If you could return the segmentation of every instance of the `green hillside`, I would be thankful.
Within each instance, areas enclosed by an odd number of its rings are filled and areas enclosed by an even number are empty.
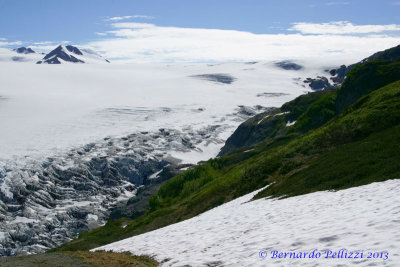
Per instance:
[[[289,197],[322,190],[337,190],[400,177],[400,97],[400,81],[392,82],[400,79],[400,65],[386,61],[370,61],[356,67],[349,73],[345,83],[339,91],[326,91],[307,94],[285,104],[281,108],[268,113],[258,115],[242,124],[227,142],[231,144],[221,157],[207,161],[167,181],[150,200],[150,211],[136,220],[122,219],[108,222],[105,226],[88,232],[81,233],[79,238],[51,251],[85,250],[155,229],[190,218],[221,204],[265,186],[270,185],[255,197]],[[296,121],[294,125],[288,127],[286,123]],[[123,229],[122,224],[128,224]]]

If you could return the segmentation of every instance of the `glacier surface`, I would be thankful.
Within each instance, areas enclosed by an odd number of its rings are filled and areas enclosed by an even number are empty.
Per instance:
[[[9,255],[37,253],[66,242],[81,232],[104,224],[110,209],[119,202],[134,196],[138,187],[152,180],[153,175],[169,164],[195,163],[216,156],[226,140],[239,124],[249,117],[270,107],[276,107],[311,89],[300,82],[306,78],[321,75],[330,67],[316,62],[298,62],[305,67],[297,71],[280,69],[272,62],[208,64],[175,64],[171,65],[149,64],[120,65],[116,64],[83,64],[37,65],[30,62],[0,62],[0,126],[0,255]],[[204,75],[214,79],[203,79]]]

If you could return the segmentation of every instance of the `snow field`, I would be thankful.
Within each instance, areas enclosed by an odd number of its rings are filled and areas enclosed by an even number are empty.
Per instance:
[[[396,179],[335,192],[324,191],[285,199],[262,199],[248,202],[257,191],[234,200],[188,220],[95,249],[119,252],[126,251],[136,255],[148,255],[163,263],[162,266],[211,266],[253,266],[396,266],[400,261],[399,249],[400,239],[400,207],[399,202],[400,180]],[[284,258],[271,258],[274,250],[281,252],[311,252],[316,249],[323,255],[319,259],[300,258],[296,259]],[[363,259],[325,258],[327,249],[335,252],[345,248],[350,252],[363,252]],[[366,258],[369,252],[388,253],[388,259],[378,258]]]

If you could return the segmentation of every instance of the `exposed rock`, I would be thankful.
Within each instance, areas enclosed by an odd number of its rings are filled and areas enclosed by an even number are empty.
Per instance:
[[[20,54],[28,54],[35,53],[35,51],[28,47],[29,48],[23,47],[19,47],[19,48],[12,50],[15,51]]]
[[[262,121],[270,116],[270,115],[275,113],[279,109],[270,107],[272,108],[264,108],[263,111],[265,112],[258,114],[239,125],[239,126],[231,136],[227,140],[222,148],[219,153],[219,157],[225,155],[231,152],[240,147],[245,147],[250,146],[257,143],[261,141],[265,138],[264,132],[269,130],[270,126],[270,123],[265,124],[261,124]],[[271,121],[271,124],[274,125],[276,121]],[[278,117],[275,118],[279,119]]]
[[[290,61],[279,61],[281,62],[276,62],[275,64],[276,66],[286,70],[296,70],[296,71],[301,69],[304,67],[300,65]]]
[[[142,186],[137,189],[137,194],[126,202],[126,204],[122,203],[111,210],[110,219],[115,219],[124,217],[134,219],[144,214],[149,208],[149,202],[150,196],[157,192],[161,186],[163,182],[175,176],[193,165],[187,164],[185,165],[168,165],[161,170],[154,178],[145,180],[145,186]]]
[[[308,83],[310,87],[314,90],[320,90],[330,88],[331,86],[327,78],[323,76],[316,76],[318,77],[314,79],[312,78],[306,78],[308,79],[304,80],[304,83]]]
[[[12,61],[18,62],[25,61],[25,58],[24,57],[14,56],[10,59],[12,59]]]
[[[230,84],[234,82],[237,79],[232,76],[228,74],[203,74],[199,75],[194,75],[189,77],[191,77],[206,80],[218,83],[226,84]]]
[[[71,45],[67,45],[66,48],[67,50],[74,53],[78,55],[83,55],[83,54],[78,48]]]
[[[61,64],[60,59],[67,62],[78,63],[85,63],[84,61],[77,58],[73,55],[66,52],[68,51],[77,55],[82,55],[82,53],[78,48],[71,46],[69,46],[65,49],[63,46],[59,45],[59,46],[46,55],[43,59],[43,60],[37,62],[37,64],[47,63],[48,64]]]
[[[350,70],[351,68],[344,65],[343,65],[339,67],[341,68],[335,69],[333,69],[328,72],[334,77],[329,78],[334,82],[335,85],[339,85],[343,82],[346,75]]]
[[[384,60],[393,62],[394,61],[399,61],[400,59],[400,45],[397,46],[383,51],[381,51],[376,53],[371,56],[366,58],[359,62],[358,63],[347,66],[343,65],[336,69],[333,69],[329,71],[332,77],[330,79],[334,82],[336,86],[342,84],[344,80],[346,75],[349,71],[356,66],[367,62],[371,60]]]

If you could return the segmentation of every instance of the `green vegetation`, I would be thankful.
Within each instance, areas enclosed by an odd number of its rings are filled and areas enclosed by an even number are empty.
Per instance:
[[[282,112],[291,112],[287,115],[287,119],[291,121],[297,120],[299,116],[300,116],[309,109],[310,105],[319,100],[325,96],[330,94],[333,92],[329,90],[320,90],[322,91],[318,91],[301,95],[293,100],[283,104],[281,108]]]
[[[159,265],[158,262],[148,257],[142,256],[134,256],[129,253],[119,253],[100,251],[93,252],[83,251],[76,251],[74,252],[65,252],[65,254],[75,257],[79,259],[85,263],[91,266],[108,267],[116,266],[127,267],[154,267]]]
[[[0,266],[7,267],[43,267],[52,266],[75,267],[95,267],[93,266],[104,267],[122,266],[131,267],[152,267],[158,266],[158,262],[150,258],[143,256],[133,256],[129,253],[98,252],[78,251],[73,252],[52,253],[24,256],[1,258],[0,261]]]
[[[348,73],[344,82],[338,94],[336,104],[336,109],[338,113],[342,112],[347,107],[352,104],[361,97],[375,90],[395,81],[400,80],[400,62],[393,62],[381,60],[371,60],[363,64],[356,66]]]
[[[247,147],[241,147],[219,158],[204,162],[166,182],[150,200],[150,209],[147,214],[134,220],[122,219],[108,222],[105,226],[89,232],[81,233],[77,239],[52,251],[86,250],[187,219],[235,198],[268,185],[256,198],[269,196],[276,197],[289,197],[322,190],[337,190],[400,177],[400,81],[389,84],[396,76],[400,68],[396,64],[379,61],[372,61],[356,67],[350,72],[345,84],[339,91],[326,91],[305,95],[285,104],[278,110],[256,116],[242,125],[243,136],[236,132],[238,140],[231,148],[239,144],[252,144],[251,150]],[[339,95],[357,99],[351,101],[352,105],[340,102],[343,112],[337,114]],[[286,122],[297,119],[296,125],[286,127]],[[286,115],[281,112],[291,112]]]
[[[328,90],[322,90],[302,95],[291,101],[284,104],[281,108],[259,114],[241,124],[233,134],[228,139],[225,145],[221,150],[220,156],[225,155],[232,152],[236,149],[243,147],[247,147],[255,145],[261,142],[266,142],[275,140],[280,137],[293,138],[297,135],[288,135],[288,127],[286,127],[287,122],[297,121],[301,115],[311,108],[311,109],[307,114],[302,116],[301,128],[295,130],[289,131],[291,133],[300,132],[304,132],[314,127],[320,126],[324,122],[331,118],[331,116],[327,116],[328,112],[321,118],[317,113],[318,111],[326,109],[332,110],[332,106],[322,107],[325,102],[321,103],[320,98],[327,99],[336,97],[336,93]],[[319,101],[318,106],[313,107],[312,104]]]
[[[305,112],[300,115],[296,120],[296,124],[290,128],[289,132],[297,132],[304,133],[312,129],[315,129],[321,126],[327,122],[335,116],[335,103],[337,92],[329,92],[324,95],[317,100],[310,104]]]
[[[377,59],[389,61],[399,61],[400,59],[400,45],[397,46],[383,51],[378,52],[367,58],[367,60],[373,60]]]

